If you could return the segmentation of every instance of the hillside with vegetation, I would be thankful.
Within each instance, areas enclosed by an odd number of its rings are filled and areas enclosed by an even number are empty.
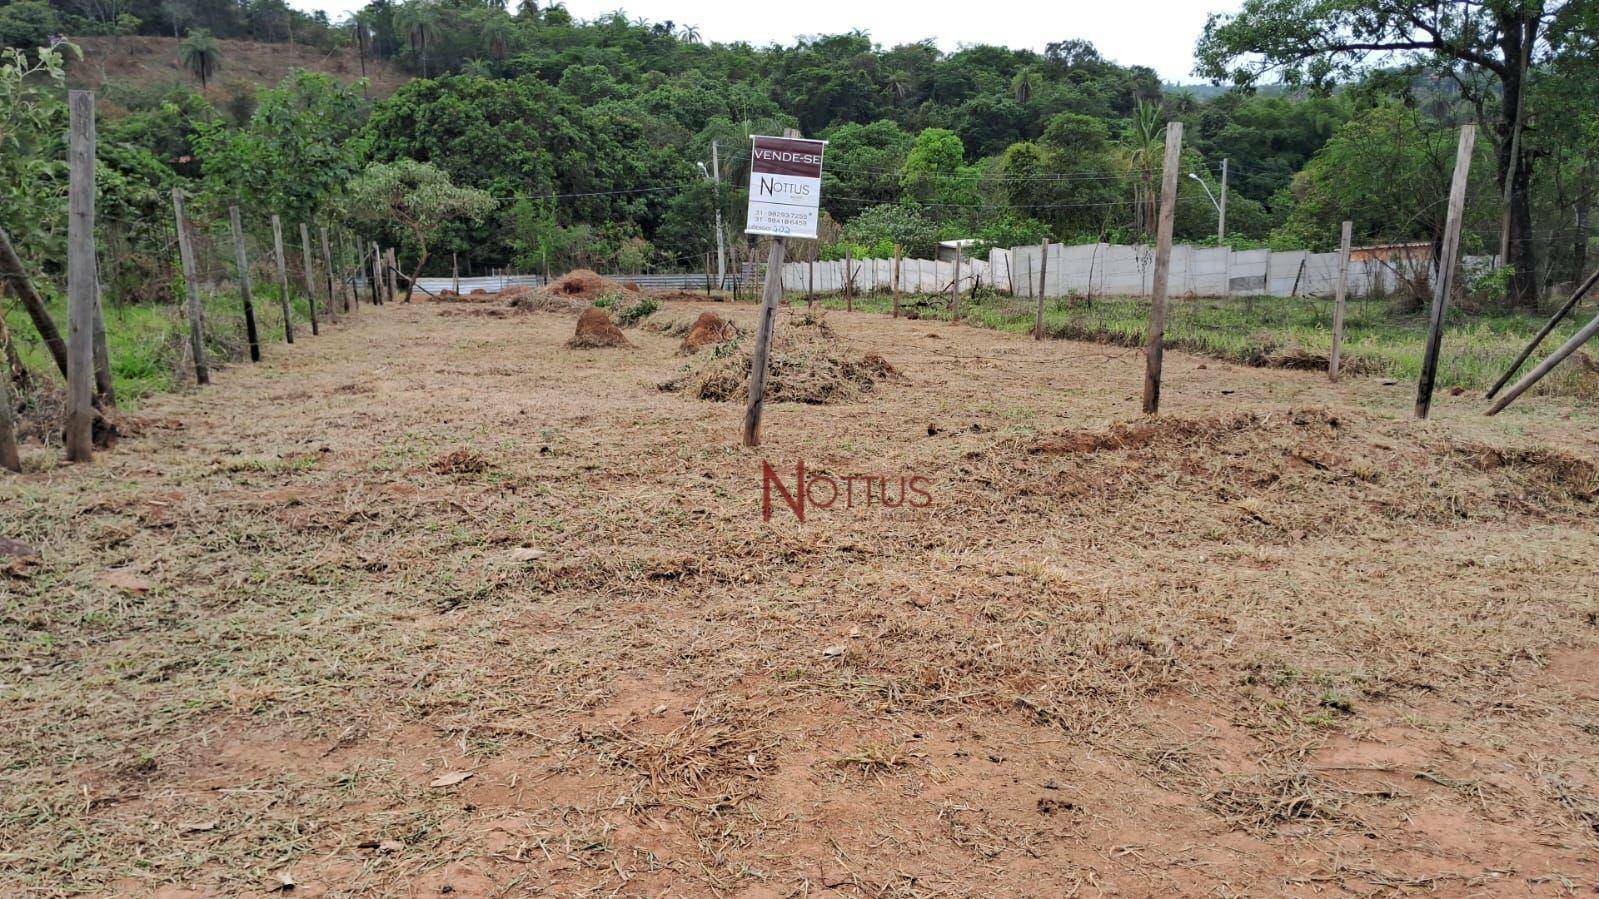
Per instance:
[[[376,99],[385,98],[413,77],[388,60],[372,57],[363,60],[355,49],[340,45],[327,48],[302,44],[266,43],[248,40],[217,39],[220,65],[201,92],[212,105],[222,110],[251,109],[257,92],[263,85],[275,85],[298,69],[328,75],[343,85]],[[182,64],[181,39],[168,36],[79,36],[71,39],[82,51],[82,57],[68,59],[67,86],[96,91],[101,101],[116,107],[140,107],[171,91],[182,92],[199,88],[193,73]]]
[[[126,4],[109,11],[65,1],[21,0],[0,8],[0,33],[30,61],[58,30],[88,35],[60,51],[82,84],[101,84],[107,201],[156,216],[168,188],[185,185],[204,211],[232,201],[298,218],[347,208],[346,184],[365,167],[415,159],[494,200],[478,220],[442,222],[424,246],[393,223],[373,222],[374,237],[399,245],[402,259],[438,274],[452,252],[467,270],[587,267],[617,271],[699,269],[716,242],[709,224],[719,208],[733,236],[741,226],[748,135],[790,128],[828,140],[822,242],[796,251],[824,257],[885,253],[892,244],[925,256],[939,238],[965,237],[1004,247],[1041,240],[1143,242],[1152,232],[1164,123],[1187,123],[1176,228],[1179,241],[1214,243],[1223,161],[1229,189],[1226,241],[1236,246],[1331,249],[1343,218],[1354,220],[1356,244],[1439,240],[1458,124],[1481,122],[1462,252],[1494,255],[1507,232],[1509,299],[1523,305],[1579,275],[1588,256],[1599,134],[1593,103],[1595,14],[1585,4],[1513,4],[1437,19],[1422,4],[1384,0],[1408,26],[1369,22],[1338,4],[1291,10],[1258,0],[1197,36],[1200,73],[1233,89],[1200,93],[1163,86],[1152,70],[1105,59],[1092,45],[1064,34],[1040,52],[982,45],[943,53],[929,41],[885,48],[860,32],[817,36],[782,46],[705,43],[694,26],[611,15],[579,22],[561,6],[527,2],[512,10],[477,0],[373,2],[342,22],[291,11],[280,2]],[[58,264],[61,218],[16,198],[59,198],[65,184],[60,165],[20,166],[0,218],[44,270]],[[60,96],[47,86],[32,99],[52,127],[16,143],[42,159],[60,159]],[[138,289],[159,295],[171,270],[135,224],[121,239],[157,273]],[[1294,30],[1328,35],[1320,43],[1282,42]],[[705,176],[718,149],[721,184]]]

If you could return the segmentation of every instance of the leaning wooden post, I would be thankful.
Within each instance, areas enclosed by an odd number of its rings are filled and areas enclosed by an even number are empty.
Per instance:
[[[275,258],[279,279],[279,286],[286,342],[290,344],[294,343],[294,333],[292,323],[292,311],[289,292],[289,283],[280,217],[274,213],[271,220],[273,230]]]
[[[1494,403],[1487,413],[1490,417],[1501,411],[1525,392],[1536,384],[1559,364],[1599,333],[1599,314],[1576,333],[1546,359],[1519,381]]]
[[[743,446],[754,447],[760,444],[760,428],[764,405],[764,391],[768,370],[768,360],[777,309],[783,291],[781,273],[785,259],[786,237],[770,237],[771,243],[755,342],[752,353],[750,384],[742,435]],[[797,138],[801,135],[796,129],[785,129],[784,137]]]
[[[42,341],[50,353],[64,379],[68,376],[67,345],[46,308],[45,302],[34,287],[7,233],[0,227],[0,277],[10,280],[14,291],[28,312]]]
[[[452,293],[459,295],[460,291],[458,257],[458,253],[452,250]]]
[[[1429,414],[1442,340],[1445,314],[1453,280],[1466,197],[1466,191],[1475,137],[1475,124],[1466,124],[1461,127],[1454,173],[1448,202],[1446,226],[1440,253],[1429,324],[1429,330],[1414,412],[1416,418],[1425,419]]]
[[[1487,393],[1486,398],[1493,399],[1498,392],[1510,380],[1536,349],[1570,312],[1599,280],[1599,269],[1596,269],[1574,292],[1570,297],[1539,331]]]
[[[1156,414],[1159,408],[1162,373],[1168,283],[1183,124],[1175,121],[1168,124],[1163,165],[1161,203],[1158,215],[1155,263],[1152,286],[1152,306],[1150,316],[1143,397],[1144,414]]]
[[[252,362],[259,362],[261,357],[260,344],[253,303],[250,275],[240,211],[237,205],[229,205],[230,224],[235,254],[235,262],[239,288],[243,309],[250,358]]]
[[[1047,237],[1041,242],[1040,250],[1039,289],[1036,303],[1034,336],[1035,340],[1042,340],[1044,331],[1045,287],[1046,287],[1047,261],[1048,250],[1050,243]]]
[[[891,273],[892,303],[892,318],[899,318],[901,265],[901,247],[897,244],[893,244],[893,267]]]
[[[92,461],[93,389],[93,320],[96,284],[94,239],[95,223],[95,145],[96,139],[94,99],[90,91],[69,91],[69,134],[68,311],[67,372],[68,386],[66,424],[64,438],[67,460],[75,462]]]
[[[0,467],[14,472],[21,472],[21,464],[17,441],[14,414],[14,400],[11,388],[11,375],[9,371],[0,370]]]
[[[210,383],[204,344],[202,311],[198,287],[198,279],[185,209],[183,194],[181,188],[173,188],[172,199],[175,213],[180,257],[186,288],[191,352],[193,356],[197,384],[204,385]]]
[[[387,291],[386,302],[393,302],[398,294],[397,273],[397,253],[394,247],[389,247],[386,254],[387,283]]]
[[[308,228],[305,222],[300,222],[299,229],[302,245],[302,274],[307,293],[308,312],[313,336],[319,335],[319,322],[315,298],[317,292],[314,285],[313,270],[314,263],[311,251]]]
[[[338,315],[338,303],[335,296],[335,274],[329,239],[328,229],[325,225],[320,227],[320,240],[322,252],[327,300],[326,308],[330,321],[337,321]]]
[[[1338,380],[1340,372],[1341,350],[1345,319],[1352,232],[1352,222],[1347,220],[1342,223],[1335,295],[1332,341],[1329,360],[1329,378],[1334,381]]]

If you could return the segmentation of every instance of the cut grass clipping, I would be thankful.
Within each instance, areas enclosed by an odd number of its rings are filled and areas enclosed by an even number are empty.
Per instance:
[[[888,361],[878,354],[854,355],[846,341],[840,339],[822,317],[805,314],[781,323],[772,337],[765,397],[770,402],[822,404],[854,401],[898,373]],[[703,400],[726,401],[747,398],[752,362],[753,341],[741,336],[715,346],[698,355],[679,376],[660,385],[664,391],[680,391]]]

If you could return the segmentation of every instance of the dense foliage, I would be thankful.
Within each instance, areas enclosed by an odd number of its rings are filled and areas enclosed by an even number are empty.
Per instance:
[[[489,0],[375,0],[336,27],[271,0],[131,2],[105,6],[18,0],[0,8],[0,33],[21,46],[61,29],[178,34],[197,87],[227,58],[212,36],[307,42],[388,59],[418,77],[384,100],[368,103],[361,89],[303,72],[218,110],[200,93],[181,89],[121,104],[102,120],[102,174],[132,221],[175,183],[187,184],[202,211],[236,203],[296,220],[325,218],[346,207],[348,188],[388,166],[422,162],[453,185],[492,197],[492,207],[432,222],[426,236],[396,221],[368,218],[370,237],[396,243],[409,263],[440,273],[455,252],[467,271],[493,266],[699,269],[716,244],[711,223],[720,209],[732,246],[740,247],[749,135],[793,127],[826,140],[824,245],[795,247],[799,256],[933,252],[937,240],[961,237],[1001,246],[1034,241],[1146,240],[1154,226],[1165,126],[1174,117],[1187,123],[1176,225],[1181,241],[1215,241],[1222,159],[1228,160],[1228,242],[1327,248],[1345,217],[1355,220],[1357,242],[1437,239],[1457,124],[1470,119],[1486,123],[1473,185],[1467,252],[1496,252],[1511,131],[1505,130],[1504,27],[1519,22],[1532,29],[1525,75],[1513,77],[1529,123],[1517,143],[1515,259],[1534,259],[1540,284],[1569,278],[1585,263],[1598,141],[1593,23],[1564,3],[1509,2],[1475,7],[1471,22],[1427,20],[1428,4],[1383,0],[1381,22],[1363,19],[1356,3],[1250,0],[1244,15],[1213,20],[1198,46],[1204,73],[1243,87],[1201,93],[1162,86],[1152,70],[1109,62],[1086,42],[1065,39],[1037,52],[984,45],[943,53],[929,42],[882,48],[860,33],[817,36],[786,46],[706,45],[692,27],[632,20],[619,13],[577,23],[562,6],[524,3],[513,11]],[[15,195],[59,195],[59,98],[29,108],[39,134],[16,160]],[[0,224],[41,238],[23,242],[43,258],[58,227],[51,216],[26,216],[13,195],[0,210]],[[1371,68],[1360,46],[1400,41],[1407,28],[1427,39],[1389,68]],[[1269,72],[1286,73],[1289,89],[1254,89]],[[16,99],[0,102],[0,117],[19,115]]]

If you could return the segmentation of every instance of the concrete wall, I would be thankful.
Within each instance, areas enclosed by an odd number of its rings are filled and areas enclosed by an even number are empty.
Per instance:
[[[968,290],[979,277],[983,285],[1034,298],[1041,288],[1046,298],[1073,295],[1150,295],[1154,264],[1153,246],[1103,244],[1049,245],[1047,265],[1041,265],[1039,245],[992,250],[987,260],[967,260],[962,267],[960,289]],[[1244,250],[1178,245],[1173,247],[1169,281],[1170,296],[1333,296],[1337,284],[1338,254],[1301,251]],[[1351,259],[1349,274],[1349,296],[1380,296],[1390,294],[1415,281],[1428,262],[1386,262]],[[934,293],[948,290],[954,275],[952,262],[901,259],[903,293]],[[844,286],[845,261],[785,264],[783,278],[786,291],[809,289],[808,266],[814,265],[816,292],[837,292]],[[855,260],[849,264],[858,291],[890,289],[893,260]],[[1484,261],[1467,256],[1462,263],[1467,267]]]

